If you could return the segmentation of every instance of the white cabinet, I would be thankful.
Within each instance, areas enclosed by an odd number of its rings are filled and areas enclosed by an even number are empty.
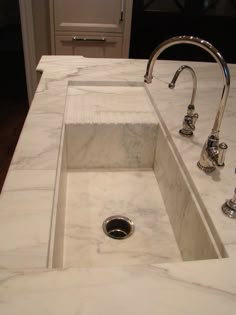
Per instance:
[[[132,0],[50,0],[51,34],[52,53],[59,55],[82,55],[86,57],[92,57],[127,58],[129,53],[129,48],[132,8]]]
[[[124,1],[122,0],[54,0],[54,7],[55,29],[58,31],[99,31],[118,32],[122,32],[123,25],[122,16]]]

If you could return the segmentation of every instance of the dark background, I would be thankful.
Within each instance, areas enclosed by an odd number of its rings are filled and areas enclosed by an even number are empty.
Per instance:
[[[209,41],[212,44],[220,51],[228,63],[236,63],[236,0],[218,0],[214,1],[194,0],[182,0],[177,1],[173,0],[134,0],[133,7],[132,27],[130,51],[130,58],[136,58],[147,59],[153,50],[159,43],[171,37],[181,35],[190,35],[202,38]],[[199,48],[186,45],[181,45],[170,48],[160,56],[164,59],[187,60],[206,61],[212,61],[212,58]]]
[[[9,166],[23,125],[25,119],[28,111],[28,104],[26,82],[24,62],[23,46],[22,41],[21,24],[19,6],[18,0],[0,0],[0,67],[1,71],[0,80],[0,193]]]

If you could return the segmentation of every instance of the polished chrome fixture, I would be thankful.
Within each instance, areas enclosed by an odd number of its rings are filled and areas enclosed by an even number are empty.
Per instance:
[[[168,86],[170,89],[174,89],[175,87],[176,82],[181,72],[186,69],[187,70],[191,73],[193,81],[193,87],[191,99],[190,103],[188,106],[187,113],[188,114],[184,116],[183,124],[183,128],[179,130],[180,135],[187,137],[191,137],[193,134],[194,129],[195,131],[195,125],[197,120],[199,116],[197,113],[194,113],[195,107],[194,103],[195,103],[196,92],[197,88],[197,79],[196,75],[194,71],[191,67],[186,65],[182,65],[182,66],[178,68],[174,75],[172,80],[169,84]]]
[[[235,187],[234,194],[234,195],[232,199],[226,201],[222,206],[222,210],[224,213],[226,215],[231,218],[232,218],[236,219],[236,189]]]
[[[214,171],[217,165],[219,167],[224,167],[225,154],[228,146],[224,143],[219,143],[219,136],[220,128],[228,96],[230,85],[230,75],[228,67],[223,57],[219,51],[213,46],[208,42],[202,39],[191,36],[180,36],[171,38],[163,42],[155,48],[150,57],[147,66],[146,73],[144,77],[146,83],[151,83],[153,78],[152,74],[154,65],[156,60],[163,51],[172,46],[182,44],[188,44],[200,47],[209,53],[216,61],[220,67],[222,71],[224,84],[220,102],[215,119],[212,130],[210,135],[206,141],[203,147],[200,159],[197,164],[199,168],[207,173]]]
[[[236,219],[236,189],[235,187],[233,198],[229,200],[226,201],[222,206],[222,210],[225,215],[231,218],[232,218]],[[235,175],[236,173],[236,167],[235,169]]]
[[[119,215],[115,216],[112,216],[106,219],[103,223],[103,230],[106,235],[114,239],[119,239],[119,240],[128,238],[130,236],[134,233],[134,225],[133,221],[126,217],[124,216]]]

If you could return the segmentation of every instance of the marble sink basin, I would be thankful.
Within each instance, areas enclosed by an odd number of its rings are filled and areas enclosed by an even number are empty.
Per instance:
[[[58,165],[57,187],[52,224],[49,254],[49,267],[77,267],[110,266],[138,264],[150,264],[190,260],[213,259],[221,257],[218,248],[178,159],[157,117],[144,85],[140,83],[98,82],[71,82],[68,88],[65,121],[61,145],[61,159]],[[105,234],[102,228],[103,220],[113,215],[123,215],[134,221],[135,231],[132,236],[123,240],[112,239]]]

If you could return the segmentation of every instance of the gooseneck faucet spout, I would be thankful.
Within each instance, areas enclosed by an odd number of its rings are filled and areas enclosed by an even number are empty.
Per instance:
[[[230,75],[228,67],[222,55],[213,45],[206,41],[202,39],[196,37],[190,36],[180,36],[171,38],[163,42],[158,46],[154,50],[151,55],[148,62],[145,77],[145,83],[151,83],[153,76],[152,76],[154,65],[156,60],[163,51],[172,46],[182,44],[188,44],[196,46],[201,48],[208,52],[215,60],[220,67],[223,75],[223,89],[220,101],[215,119],[211,133],[206,142],[203,148],[200,159],[198,163],[199,168],[206,172],[211,172],[218,166],[224,166],[225,152],[227,148],[227,145],[223,143],[219,145],[219,136],[220,128],[229,92],[230,84]]]
[[[195,104],[196,93],[197,89],[197,79],[196,75],[194,71],[191,67],[186,65],[182,65],[182,66],[178,68],[173,77],[171,83],[170,81],[169,85],[168,85],[170,89],[174,89],[175,87],[176,82],[180,74],[183,70],[188,70],[191,74],[193,81],[193,87],[191,99],[190,104]]]
[[[170,82],[168,86],[170,89],[174,89],[175,87],[176,82],[180,74],[184,70],[188,70],[191,74],[193,82],[193,86],[190,104],[188,106],[187,113],[184,117],[183,122],[183,126],[179,131],[180,135],[184,136],[185,137],[189,137],[193,136],[193,132],[195,129],[195,125],[197,120],[199,116],[197,113],[194,113],[195,107],[195,102],[197,87],[197,78],[195,72],[191,67],[186,65],[182,65],[182,66],[178,68],[173,77],[171,82]]]

